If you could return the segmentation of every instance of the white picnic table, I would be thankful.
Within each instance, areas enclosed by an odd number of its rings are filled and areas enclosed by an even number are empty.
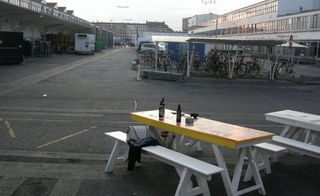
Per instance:
[[[283,124],[285,125],[285,127],[280,134],[280,136],[290,138],[296,140],[302,139],[303,142],[310,144],[318,144],[317,140],[319,136],[320,132],[320,115],[315,115],[313,114],[296,111],[290,110],[282,110],[284,111],[280,111],[268,113],[265,114],[266,120]]]
[[[154,130],[159,129],[168,131],[177,135],[175,136],[185,136],[199,141],[208,142],[212,147],[214,156],[217,160],[218,166],[224,169],[221,173],[226,190],[228,196],[241,195],[256,190],[258,190],[260,194],[266,194],[260,174],[258,170],[257,165],[253,157],[253,145],[260,143],[270,141],[274,134],[272,133],[262,131],[239,126],[221,122],[200,117],[201,118],[196,119],[192,126],[185,124],[186,115],[182,116],[181,124],[176,124],[176,115],[174,111],[165,109],[165,116],[164,120],[159,120],[158,114],[158,110],[135,112],[131,113],[131,117],[133,120],[150,126],[150,130]],[[240,150],[235,168],[233,177],[231,178],[222,153],[220,147],[224,147],[235,150]],[[244,164],[245,157],[248,157],[248,162],[252,170],[254,181],[254,185],[245,189],[239,190],[239,185],[242,171]]]

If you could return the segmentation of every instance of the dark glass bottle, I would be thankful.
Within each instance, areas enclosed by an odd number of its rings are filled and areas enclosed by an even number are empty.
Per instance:
[[[180,124],[181,122],[181,105],[179,104],[177,109],[176,116],[176,120],[177,124]]]
[[[159,110],[159,120],[164,120],[165,110],[165,102],[163,97],[160,103]]]

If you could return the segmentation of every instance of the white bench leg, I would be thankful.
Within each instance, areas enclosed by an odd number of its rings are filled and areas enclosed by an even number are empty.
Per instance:
[[[271,165],[268,153],[264,152],[263,153],[262,151],[260,156],[262,160],[262,167],[261,169],[265,169],[267,174],[271,174]],[[258,169],[260,170],[260,168]]]
[[[198,187],[193,187],[193,184],[191,180],[192,173],[188,168],[184,168],[177,166],[175,168],[180,178],[179,184],[176,191],[175,195],[184,196],[193,196],[201,194],[205,196],[210,196],[210,191],[207,183],[207,179],[197,175],[195,175],[198,185]]]
[[[118,156],[120,148],[119,140],[116,140],[112,151],[110,155],[109,159],[107,163],[107,165],[104,171],[109,173],[113,171],[114,168],[117,161]]]
[[[253,152],[252,147],[249,147],[248,157],[250,166],[252,169],[254,179],[257,187],[259,187],[259,193],[264,195],[266,194],[262,180],[257,166],[253,158]]]
[[[187,194],[188,189],[191,189],[189,188],[190,186],[190,180],[192,173],[186,168],[185,167],[182,171],[181,176],[180,174],[180,179],[179,184],[176,191],[175,196],[186,196]]]
[[[203,195],[204,196],[210,196],[210,191],[208,185],[207,180],[198,176],[196,176],[196,178],[198,183],[199,189],[200,187],[201,192]]]

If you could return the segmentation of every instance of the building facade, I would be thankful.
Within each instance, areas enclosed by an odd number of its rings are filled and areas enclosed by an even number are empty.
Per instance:
[[[209,26],[211,21],[219,16],[217,15],[212,13],[208,13],[208,14],[195,15],[191,17],[185,18],[182,19],[182,31],[185,32],[186,32],[200,28]]]
[[[50,3],[45,0],[0,0],[0,31],[7,32],[22,32],[25,42],[28,42],[28,51],[30,50],[31,56],[43,55],[43,45],[48,45],[44,48],[50,48],[52,52],[59,52],[57,53],[72,51],[74,44],[74,39],[75,33],[86,33],[95,34],[99,39],[98,31],[103,32],[97,26],[85,20],[74,15],[74,10],[69,10],[65,7],[59,7],[57,3]],[[112,33],[104,32],[100,34],[108,34],[110,39],[112,39]]]
[[[173,30],[168,27],[169,26],[164,23],[166,22],[152,22],[148,21],[145,23],[120,23],[108,22],[104,22],[94,23],[97,25],[103,28],[108,31],[112,32],[114,37],[114,42],[137,42],[138,38],[142,36],[144,32],[173,32]]]
[[[188,32],[189,30],[188,26],[189,24],[189,19],[192,17],[186,17],[188,18],[183,18],[182,21],[182,32]]]
[[[189,35],[196,36],[223,37],[228,37],[246,39],[258,39],[277,40],[288,41],[292,35],[294,42],[300,43],[310,47],[309,54],[311,56],[320,56],[320,52],[319,48],[320,44],[320,0],[306,0],[302,1],[298,0],[266,0],[259,3],[233,11],[220,16],[215,19],[211,20],[209,25],[210,26],[189,31]]]
[[[218,15],[211,13],[206,14],[196,15],[189,18],[188,23],[188,27],[189,31],[192,30],[200,28],[209,26],[211,24],[208,22],[218,17]]]

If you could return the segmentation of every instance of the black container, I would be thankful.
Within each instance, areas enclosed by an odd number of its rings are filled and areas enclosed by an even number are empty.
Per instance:
[[[23,51],[22,47],[23,43],[23,33],[21,32],[6,32],[0,31],[0,64],[19,64],[23,62]]]

